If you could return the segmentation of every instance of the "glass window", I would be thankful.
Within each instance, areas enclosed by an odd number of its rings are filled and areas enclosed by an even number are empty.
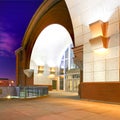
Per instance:
[[[67,47],[67,50],[65,52],[65,58],[68,58],[68,53],[69,51]]]

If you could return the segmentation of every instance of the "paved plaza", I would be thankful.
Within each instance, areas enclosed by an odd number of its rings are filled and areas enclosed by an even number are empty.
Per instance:
[[[0,120],[120,120],[120,106],[119,104],[115,104],[100,102],[84,100],[80,100],[77,94],[72,94],[63,92],[56,93],[58,92],[55,93],[50,93],[49,96],[47,96],[35,99],[10,99],[6,100],[2,99],[0,101]]]

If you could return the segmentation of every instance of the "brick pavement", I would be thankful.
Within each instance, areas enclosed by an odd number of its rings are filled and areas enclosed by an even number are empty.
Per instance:
[[[120,120],[120,105],[118,104],[112,104],[100,102],[90,101],[85,100],[81,100],[77,97],[79,96],[67,94],[67,96],[64,95],[66,94],[56,94],[58,95],[52,94],[50,92],[50,95],[46,97],[43,97],[35,99],[11,99],[7,100],[1,99],[0,102],[0,120]]]

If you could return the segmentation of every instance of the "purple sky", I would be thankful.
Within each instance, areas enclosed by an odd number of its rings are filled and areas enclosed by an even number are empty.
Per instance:
[[[33,15],[37,9],[43,1],[44,0],[0,0],[0,78],[6,78],[15,80],[16,78],[16,65],[15,50],[21,46],[22,40],[27,27]]]

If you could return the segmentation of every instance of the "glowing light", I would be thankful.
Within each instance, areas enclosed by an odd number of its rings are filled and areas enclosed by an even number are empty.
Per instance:
[[[43,73],[38,73],[37,76],[39,77],[43,75]]]
[[[38,66],[38,73],[41,74],[44,72],[44,66]]]
[[[108,49],[104,48],[102,48],[94,50],[95,53],[100,54],[104,54],[108,53]]]
[[[60,78],[64,78],[64,75],[60,75]]]
[[[55,78],[55,75],[54,74],[50,74],[48,77],[51,79]]]
[[[50,67],[50,74],[55,74],[55,67]]]
[[[10,99],[12,97],[9,95],[8,94],[7,99]]]
[[[14,81],[11,81],[11,83],[14,83]]]

